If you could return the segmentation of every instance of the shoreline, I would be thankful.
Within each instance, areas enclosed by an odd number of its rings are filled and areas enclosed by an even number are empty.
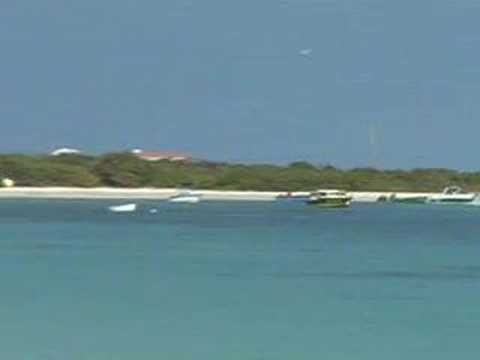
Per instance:
[[[12,188],[0,188],[0,199],[39,199],[92,200],[166,200],[172,196],[176,195],[182,191],[174,188],[110,188],[106,187],[98,188],[49,187],[16,187]],[[201,196],[204,200],[211,201],[275,201],[276,197],[286,192],[246,191],[214,190],[192,190],[193,193]],[[436,193],[393,192],[382,192],[349,192],[355,202],[373,202],[380,197],[388,197],[395,193],[399,196],[430,196]],[[297,192],[293,194],[308,194],[308,192]]]

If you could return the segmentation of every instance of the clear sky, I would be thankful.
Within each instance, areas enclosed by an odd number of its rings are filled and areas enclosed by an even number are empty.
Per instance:
[[[480,2],[476,0],[201,0],[84,0],[80,1],[48,0],[35,1],[3,0],[0,5],[0,110],[1,132],[0,152],[44,152],[58,146],[73,146],[95,153],[138,147],[153,150],[176,150],[215,160],[285,163],[300,159],[346,167],[373,165],[390,168],[447,167],[472,170],[480,168],[477,146],[480,130]]]

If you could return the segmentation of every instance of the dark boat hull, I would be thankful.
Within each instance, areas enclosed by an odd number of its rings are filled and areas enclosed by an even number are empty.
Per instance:
[[[344,208],[349,207],[351,203],[351,199],[333,199],[317,198],[313,198],[315,199],[311,199],[307,200],[307,204],[325,208]]]

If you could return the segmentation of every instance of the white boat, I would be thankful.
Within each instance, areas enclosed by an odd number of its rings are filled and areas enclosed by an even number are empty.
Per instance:
[[[349,207],[351,203],[352,197],[343,190],[325,189],[327,190],[320,190],[313,192],[307,201],[307,204],[314,205],[321,207],[330,208],[334,208]]]
[[[356,192],[350,194],[352,197],[352,202],[365,203],[371,203],[384,202],[388,200],[389,196],[390,195],[379,193],[378,193]]]
[[[125,204],[121,205],[111,206],[108,208],[111,212],[118,212],[116,213],[125,212],[132,212],[136,211],[137,207],[137,205],[133,203],[129,204]]]
[[[168,201],[172,203],[177,203],[194,204],[199,203],[201,199],[200,196],[195,194],[191,192],[183,192],[171,197]]]
[[[464,192],[461,188],[456,186],[455,186],[445,188],[441,194],[431,196],[427,199],[429,203],[442,204],[467,204],[472,202],[477,198],[477,194]]]

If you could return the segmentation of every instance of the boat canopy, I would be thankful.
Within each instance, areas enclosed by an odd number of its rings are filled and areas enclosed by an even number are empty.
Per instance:
[[[322,189],[312,192],[313,195],[320,195],[324,196],[333,195],[346,195],[346,192],[342,190],[334,189]]]
[[[444,187],[443,194],[448,195],[463,194],[465,193],[461,187],[457,186],[450,186],[445,188]]]

